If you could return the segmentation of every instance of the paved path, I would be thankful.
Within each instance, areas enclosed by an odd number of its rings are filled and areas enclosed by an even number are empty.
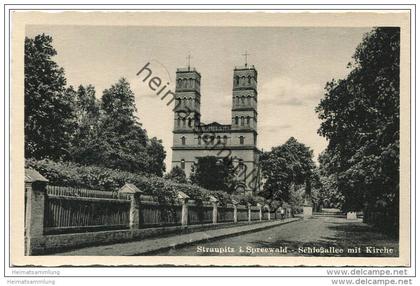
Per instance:
[[[54,254],[60,256],[66,255],[85,256],[109,256],[145,255],[147,254],[183,246],[194,243],[205,242],[213,239],[222,238],[229,236],[242,234],[274,227],[296,221],[301,220],[298,218],[290,218],[290,219],[270,221],[261,222],[249,224],[245,223],[242,223],[238,226],[214,229],[186,234],[157,238],[154,238],[137,241],[85,248]]]
[[[270,255],[276,256],[280,255],[293,256],[398,256],[398,240],[390,238],[376,231],[371,227],[361,222],[361,220],[351,221],[342,218],[330,216],[318,216],[313,218],[275,227],[260,231],[207,242],[198,243],[194,245],[177,249],[170,249],[156,254],[161,255],[180,255],[184,256],[193,255]],[[381,249],[389,253],[368,253],[372,250],[370,247]],[[313,251],[314,247],[320,251],[324,248],[324,253],[306,253],[302,251]],[[361,253],[355,253],[348,250],[357,248],[360,247]],[[337,251],[344,250],[343,254],[333,253],[334,249]],[[332,253],[325,253],[326,249]],[[303,250],[299,252],[299,247]],[[288,251],[282,252],[287,248]]]

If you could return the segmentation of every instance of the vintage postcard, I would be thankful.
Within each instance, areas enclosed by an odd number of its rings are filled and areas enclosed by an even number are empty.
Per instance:
[[[58,266],[352,266],[410,266],[411,240],[410,175],[410,64],[410,10],[333,11],[99,11],[26,11],[11,12],[11,135],[10,244],[11,266]]]

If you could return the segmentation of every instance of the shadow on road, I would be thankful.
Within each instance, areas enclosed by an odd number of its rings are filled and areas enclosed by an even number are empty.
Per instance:
[[[311,256],[326,256],[337,257],[341,256],[364,257],[398,257],[398,239],[386,235],[382,233],[370,226],[361,222],[349,222],[344,220],[340,222],[329,222],[325,229],[321,230],[324,234],[313,241],[308,240],[307,238],[303,239],[296,238],[296,240],[283,240],[283,239],[272,241],[255,241],[254,244],[259,247],[288,247],[288,255]],[[335,253],[341,249],[343,249],[344,253]],[[311,224],[311,219],[306,222]]]

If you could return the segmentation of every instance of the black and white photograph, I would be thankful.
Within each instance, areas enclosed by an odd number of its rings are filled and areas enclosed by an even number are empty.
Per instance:
[[[410,228],[407,222],[410,207],[409,140],[410,95],[407,91],[407,63],[402,51],[405,30],[391,21],[389,25],[370,22],[342,26],[316,23],[301,25],[247,25],[247,18],[253,19],[252,13],[238,13],[241,25],[211,25],[209,16],[194,12],[188,17],[200,20],[200,24],[182,25],[144,25],[113,23],[115,17],[131,19],[141,18],[141,11],[130,14],[110,12],[108,24],[65,21],[61,23],[27,23],[13,47],[22,52],[21,87],[22,95],[12,93],[12,97],[20,97],[22,115],[21,171],[24,176],[12,195],[19,192],[20,203],[11,205],[23,223],[19,248],[24,259],[34,258],[72,265],[72,257],[98,257],[112,265],[114,257],[129,257],[134,265],[178,265],[167,259],[182,259],[184,265],[206,265],[204,258],[218,258],[209,265],[259,265],[254,258],[280,258],[279,262],[264,261],[264,265],[279,266],[284,264],[305,265],[305,258],[328,258],[317,265],[352,265],[352,258],[359,265],[380,266],[384,260],[395,266],[407,266]],[[53,14],[54,19],[79,18],[79,12]],[[390,18],[409,20],[407,12],[395,12]]]

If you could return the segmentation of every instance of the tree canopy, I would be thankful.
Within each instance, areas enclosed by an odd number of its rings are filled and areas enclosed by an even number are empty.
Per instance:
[[[353,62],[349,64],[350,72],[346,78],[327,82],[325,95],[316,110],[322,122],[318,133],[330,140],[327,151],[328,156],[323,157],[326,172],[334,178],[337,190],[344,196],[344,210],[361,210],[365,204],[373,206],[377,201],[382,200],[398,214],[399,174],[399,96],[400,81],[399,77],[400,57],[400,28],[376,28],[365,36],[362,42],[357,48],[353,57]]]
[[[87,165],[96,165],[128,171],[155,174],[162,177],[165,168],[164,161],[166,154],[160,140],[156,138],[149,139],[146,131],[141,125],[137,116],[138,112],[136,107],[134,94],[127,80],[123,78],[109,88],[103,91],[101,99],[97,99],[95,89],[92,85],[80,86],[75,90],[72,86],[66,87],[66,80],[63,68],[59,67],[53,58],[57,53],[52,44],[52,38],[43,34],[32,39],[25,38],[25,158],[65,160]]]
[[[73,94],[66,93],[66,80],[63,69],[57,65],[53,58],[57,53],[52,44],[52,38],[44,34],[38,35],[33,38],[25,38],[24,74],[25,74],[24,84],[25,116],[25,157],[60,159],[68,157],[71,140],[75,127],[73,108]]]
[[[178,166],[175,166],[171,171],[164,176],[164,178],[168,179],[177,183],[187,183],[187,180],[186,175],[183,169]]]
[[[235,180],[234,168],[230,159],[226,157],[222,159],[220,159],[214,156],[207,156],[203,157],[199,157],[197,161],[192,170],[190,181],[194,184],[198,185],[209,190],[218,190],[225,191],[231,194],[235,189],[236,185]]]
[[[304,184],[307,179],[311,177],[315,165],[312,158],[313,156],[313,151],[303,144],[298,142],[294,137],[290,137],[282,146],[273,147],[271,151],[263,153],[260,159],[263,180],[265,180],[262,195],[267,198],[285,201],[288,202],[291,198],[291,186]]]

